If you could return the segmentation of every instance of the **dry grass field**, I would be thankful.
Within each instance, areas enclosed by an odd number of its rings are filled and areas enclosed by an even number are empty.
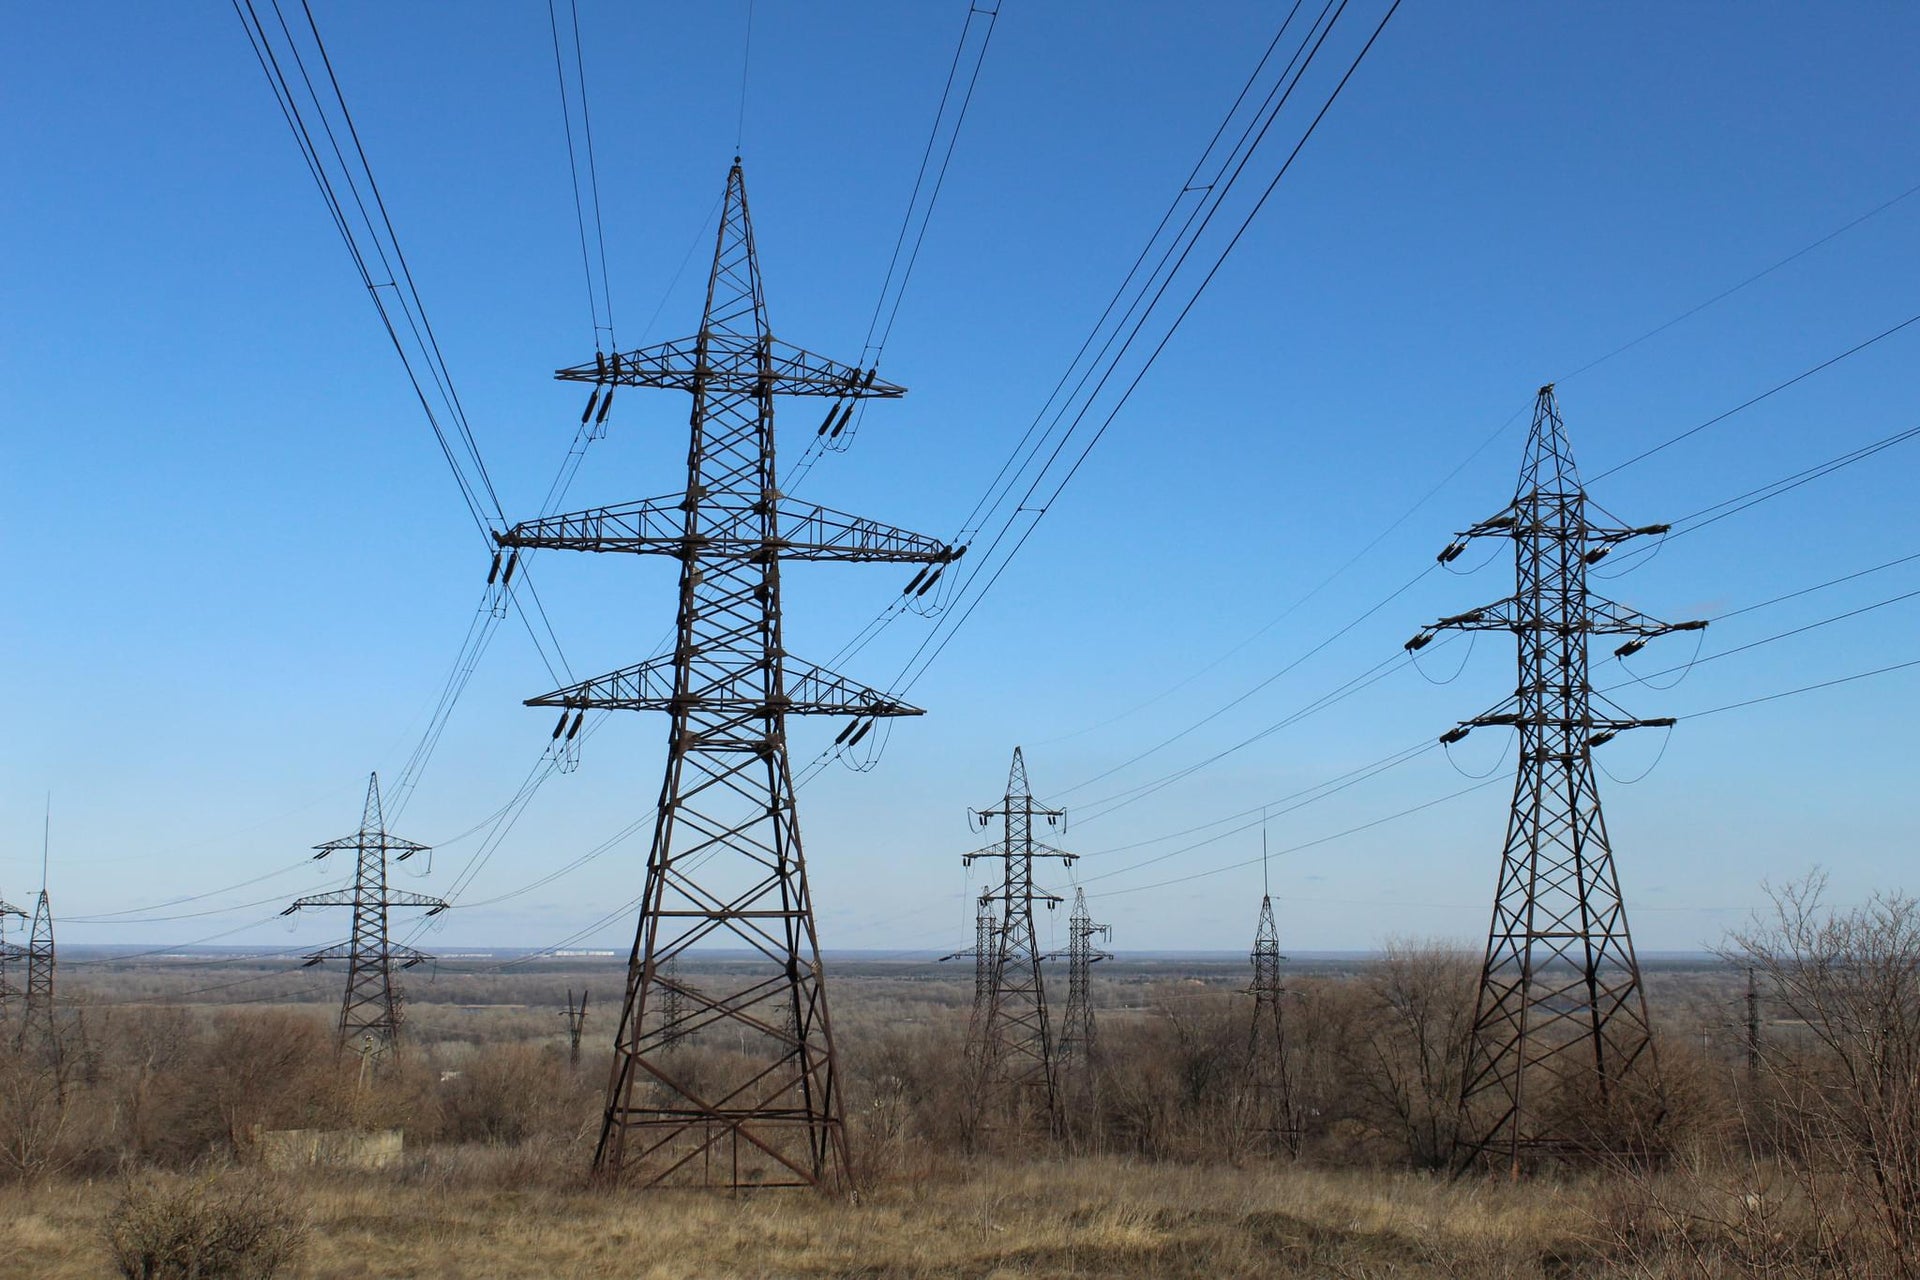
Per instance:
[[[561,1008],[568,990],[618,991],[619,971],[607,960],[449,966],[411,978],[405,1054],[366,1078],[331,1043],[337,977],[271,957],[83,959],[66,968],[57,1035],[0,1061],[0,1277],[461,1277],[1247,1277],[1672,1278],[1913,1277],[1920,1254],[1920,912],[1822,933],[1849,958],[1844,968],[1784,952],[1772,957],[1763,1061],[1749,1065],[1740,1028],[1727,1017],[1746,989],[1744,971],[1707,961],[1648,965],[1664,1086],[1655,1150],[1631,1163],[1542,1165],[1516,1180],[1479,1170],[1448,1176],[1476,967],[1471,955],[1402,945],[1377,958],[1290,964],[1287,1049],[1301,1129],[1297,1155],[1250,1119],[1244,961],[1125,961],[1103,965],[1095,989],[1101,1048],[1057,1139],[1040,1131],[969,1140],[965,1051],[972,974],[922,962],[849,960],[835,967],[833,994],[857,1193],[641,1191],[593,1185],[587,1176],[604,1087],[609,1010],[597,1005],[579,1067],[568,1065]],[[403,1131],[405,1153],[385,1168],[268,1171],[259,1133],[273,1130]],[[726,1044],[694,1043],[684,1053],[725,1054]]]
[[[640,1195],[540,1186],[512,1190],[514,1160],[504,1153],[468,1152],[392,1174],[307,1179],[299,1190],[314,1228],[299,1275],[348,1278],[691,1277],[1531,1277],[1605,1274],[1609,1246],[1587,1203],[1595,1188],[1540,1182],[1498,1187],[1405,1174],[1161,1166],[1107,1159],[960,1168],[887,1186],[853,1202],[783,1192],[734,1197],[685,1192]],[[100,1225],[117,1192],[111,1179],[12,1190],[0,1198],[0,1273],[63,1280],[111,1275]]]

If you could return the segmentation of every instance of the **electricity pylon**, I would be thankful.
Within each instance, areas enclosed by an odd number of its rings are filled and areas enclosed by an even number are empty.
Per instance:
[[[6,940],[5,933],[9,918],[17,918],[24,923],[29,917],[24,910],[0,898],[0,1019],[11,1014],[13,1004],[24,994],[9,973],[27,958],[27,947]]]
[[[54,984],[56,959],[53,922],[48,891],[44,887],[38,894],[32,919],[30,938],[26,953],[27,977],[21,1038],[23,1044],[36,1031],[48,1045],[54,1044],[57,1033],[54,1008]]]
[[[977,1022],[991,986],[992,963],[998,918],[993,890],[983,889],[976,902],[974,946],[941,956],[940,961],[970,958],[975,961],[973,1017]]]
[[[1590,687],[1588,639],[1599,634],[1627,637],[1614,653],[1628,657],[1655,636],[1704,627],[1705,622],[1664,623],[1591,593],[1586,571],[1627,539],[1666,532],[1667,525],[1626,528],[1594,524],[1550,385],[1539,389],[1517,495],[1504,510],[1461,533],[1438,557],[1448,564],[1476,537],[1511,538],[1516,551],[1516,593],[1493,604],[1438,621],[1407,642],[1412,653],[1444,630],[1511,631],[1518,641],[1518,685],[1513,698],[1441,736],[1450,745],[1478,726],[1514,727],[1520,735],[1515,787],[1461,1095],[1460,1164],[1484,1157],[1517,1172],[1525,1154],[1613,1147],[1634,1140],[1601,1132],[1630,1080],[1651,1096],[1659,1087],[1646,1004],[1597,789],[1592,749],[1633,728],[1672,726],[1674,720],[1631,718]]]
[[[433,957],[389,938],[389,910],[397,906],[426,908],[429,917],[449,908],[443,899],[388,887],[387,855],[400,862],[429,847],[391,835],[385,830],[377,773],[370,776],[360,829],[354,834],[315,846],[317,860],[338,852],[351,852],[357,857],[353,888],[299,898],[281,913],[289,916],[306,907],[341,906],[352,908],[351,940],[306,955],[307,967],[342,958],[348,961],[347,981],[337,1031],[337,1044],[343,1048],[351,1045],[369,1062],[396,1051],[401,1020],[401,999],[393,968],[409,968]]]
[[[1052,910],[1062,899],[1034,885],[1032,865],[1035,858],[1054,857],[1069,865],[1078,857],[1034,840],[1033,820],[1037,817],[1056,827],[1066,811],[1038,804],[1031,795],[1021,749],[1015,748],[1005,795],[995,808],[969,812],[970,819],[984,830],[997,818],[1003,823],[1000,841],[963,856],[967,866],[977,859],[998,858],[1003,866],[1000,887],[992,892],[998,909],[989,945],[991,962],[986,999],[977,1009],[968,1038],[974,1076],[975,1131],[980,1134],[1004,1120],[1017,1129],[1037,1119],[1055,1133],[1061,1124],[1058,1071],[1033,920],[1033,905],[1038,900]]]
[[[578,1069],[580,1055],[580,1045],[590,992],[583,989],[578,1005],[575,1005],[573,994],[570,988],[567,997],[567,1007],[561,1014],[566,1018],[569,1049],[569,1068]]]
[[[660,990],[660,1005],[661,1039],[664,1046],[671,1047],[680,1043],[687,1038],[687,1008],[684,994],[685,988],[680,976],[680,960],[677,954],[668,958],[658,969],[658,983]]]
[[[1063,1064],[1079,1063],[1091,1067],[1096,1047],[1095,1020],[1090,998],[1090,978],[1092,964],[1112,958],[1109,952],[1095,946],[1095,939],[1111,941],[1111,925],[1093,923],[1085,900],[1084,889],[1076,887],[1074,905],[1070,916],[1068,957],[1069,967],[1068,998],[1060,1042],[1060,1057]]]
[[[1255,1130],[1291,1154],[1299,1152],[1301,1133],[1287,1057],[1283,1000],[1285,994],[1280,967],[1285,957],[1281,954],[1270,891],[1264,887],[1254,942],[1249,957],[1253,973],[1247,992],[1255,998],[1246,1055],[1246,1079]],[[1263,862],[1266,853],[1263,830]]]
[[[741,168],[737,156],[729,175],[699,333],[560,371],[562,380],[593,383],[595,398],[623,386],[679,389],[693,395],[687,483],[684,493],[522,523],[497,539],[506,548],[547,548],[663,555],[680,561],[677,639],[670,654],[528,700],[578,715],[587,707],[668,712],[668,755],[594,1168],[601,1176],[725,1186],[838,1185],[846,1175],[846,1139],[815,923],[796,818],[786,727],[788,715],[848,715],[840,741],[858,741],[879,718],[920,714],[917,708],[788,655],[782,631],[781,564],[793,560],[907,563],[942,569],[962,551],[918,534],[786,498],[776,488],[774,396],[827,397],[830,420],[851,413],[857,399],[900,397],[905,389],[777,340],[769,327]],[[725,969],[731,979],[681,990],[687,1014],[669,1025],[654,1016],[662,965],[695,944],[748,948],[754,961]],[[723,1024],[734,1033],[726,1067],[668,1055],[667,1025],[692,1035]]]
[[[32,1034],[37,1031],[45,1048],[58,1059],[59,1041],[54,1005],[55,951],[54,926],[48,891],[48,875],[50,856],[50,795],[43,825],[42,887],[37,896],[26,953],[27,978],[20,1043],[24,1048]]]

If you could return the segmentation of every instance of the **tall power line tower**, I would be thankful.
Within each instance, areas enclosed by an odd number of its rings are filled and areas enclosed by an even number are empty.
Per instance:
[[[449,906],[438,898],[388,887],[388,855],[400,862],[429,848],[386,832],[377,774],[369,778],[360,829],[353,834],[315,846],[317,860],[338,852],[353,852],[356,862],[353,888],[299,898],[281,913],[287,916],[307,907],[349,907],[353,910],[351,940],[312,952],[304,958],[308,967],[339,958],[348,961],[348,973],[337,1033],[339,1047],[355,1047],[370,1062],[396,1050],[401,1019],[400,995],[393,969],[411,967],[433,957],[389,938],[389,912],[392,907],[420,907],[433,916]]]
[[[780,566],[790,560],[946,565],[960,551],[930,538],[783,497],[777,488],[774,413],[776,395],[826,397],[831,418],[844,417],[861,398],[898,398],[905,389],[780,341],[770,331],[741,167],[737,157],[729,173],[702,321],[697,334],[558,372],[610,396],[618,386],[670,388],[692,393],[687,483],[684,493],[522,523],[499,537],[501,546],[665,555],[680,561],[677,638],[670,654],[528,700],[535,706],[663,711],[669,715],[668,754],[595,1167],[602,1176],[722,1185],[836,1185],[846,1172],[845,1131],[817,937],[797,822],[787,735],[788,715],[851,716],[841,738],[866,735],[876,718],[921,714],[895,698],[788,655],[783,635]],[[681,990],[687,1015],[667,1025],[654,1014],[662,966],[694,945],[746,948],[754,962],[727,967],[728,979]],[[668,1055],[668,1025],[687,1035],[723,1028],[733,1031],[726,1067]]]
[[[1095,945],[1097,940],[1111,941],[1111,925],[1094,923],[1086,903],[1084,889],[1076,887],[1069,927],[1068,967],[1069,971],[1068,998],[1060,1042],[1060,1056],[1063,1064],[1092,1065],[1096,1044],[1095,1020],[1090,997],[1092,964],[1112,958],[1108,952]]]
[[[1264,888],[1250,959],[1252,977],[1247,992],[1254,1000],[1246,1057],[1246,1074],[1253,1129],[1290,1153],[1298,1154],[1301,1133],[1286,1050],[1284,1000],[1285,992],[1281,976],[1282,956],[1270,889]]]
[[[1663,623],[1598,596],[1588,588],[1587,569],[1630,538],[1665,532],[1667,525],[1628,528],[1594,524],[1550,384],[1539,389],[1517,495],[1504,510],[1461,533],[1438,557],[1443,564],[1457,558],[1473,538],[1506,538],[1514,543],[1517,585],[1513,596],[1438,622],[1407,642],[1415,652],[1442,630],[1511,631],[1518,641],[1518,685],[1513,698],[1441,736],[1449,745],[1479,726],[1513,727],[1520,734],[1516,780],[1462,1091],[1461,1162],[1484,1157],[1516,1170],[1528,1153],[1577,1151],[1631,1140],[1604,1132],[1630,1078],[1650,1090],[1659,1087],[1645,1000],[1597,789],[1592,750],[1630,728],[1673,725],[1674,720],[1630,718],[1590,687],[1589,637],[1625,636],[1614,652],[1624,658],[1658,635],[1704,627],[1705,622]]]
[[[1031,794],[1022,752],[1015,747],[1005,796],[995,806],[968,814],[983,830],[999,819],[1003,833],[996,843],[963,856],[968,866],[978,859],[997,859],[1003,864],[999,887],[991,891],[997,915],[989,942],[991,961],[986,998],[977,1008],[968,1039],[975,1076],[975,1130],[980,1133],[1004,1121],[1018,1128],[1037,1120],[1056,1132],[1061,1122],[1058,1068],[1034,926],[1033,905],[1038,900],[1052,910],[1062,899],[1036,886],[1032,875],[1035,858],[1058,858],[1068,866],[1078,857],[1034,840],[1034,818],[1056,827],[1066,811],[1037,803]]]

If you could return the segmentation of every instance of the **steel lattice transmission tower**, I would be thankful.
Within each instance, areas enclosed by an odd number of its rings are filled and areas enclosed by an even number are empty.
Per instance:
[[[1035,858],[1058,858],[1068,866],[1078,857],[1034,840],[1034,818],[1056,827],[1066,811],[1038,804],[1031,794],[1022,752],[1014,748],[1006,794],[996,806],[968,814],[984,830],[997,819],[1003,824],[1000,841],[963,856],[969,866],[977,859],[998,859],[1002,864],[1001,884],[992,892],[997,915],[989,942],[991,960],[986,997],[977,1007],[968,1038],[975,1076],[975,1132],[983,1132],[1003,1119],[1020,1128],[1036,1118],[1057,1133],[1061,1123],[1058,1070],[1033,919],[1036,900],[1053,909],[1062,899],[1036,886],[1032,869]]]
[[[1255,1001],[1249,1031],[1246,1062],[1247,1085],[1254,1114],[1254,1128],[1291,1153],[1298,1154],[1301,1135],[1287,1056],[1283,1002],[1285,991],[1281,976],[1282,956],[1270,891],[1264,891],[1250,957],[1252,976],[1247,992]]]
[[[975,984],[974,1001],[975,1017],[979,1016],[992,989],[993,967],[998,920],[992,889],[983,889],[976,902],[975,926],[975,944],[972,954],[975,964]]]
[[[6,927],[12,917],[24,922],[29,918],[24,910],[0,898],[0,1018],[4,1018],[11,1012],[14,1002],[22,996],[23,992],[10,975],[11,970],[27,959],[27,947],[8,941],[5,936]]]
[[[663,1047],[672,1047],[687,1039],[687,1004],[684,993],[686,988],[681,978],[679,957],[676,953],[659,966],[657,979],[660,995],[659,1007],[660,1037]]]
[[[401,999],[393,969],[411,967],[433,957],[389,938],[389,912],[392,907],[420,907],[432,916],[449,908],[442,899],[388,887],[388,855],[400,862],[429,848],[386,832],[377,774],[370,777],[359,830],[353,834],[315,846],[317,860],[338,852],[351,852],[356,860],[353,888],[299,898],[281,913],[287,916],[307,907],[349,907],[353,910],[351,940],[306,955],[308,967],[339,958],[348,961],[348,973],[337,1033],[339,1047],[353,1046],[368,1059],[382,1058],[396,1049],[401,1018]]]
[[[572,990],[568,989],[566,1008],[561,1012],[567,1021],[569,1068],[577,1069],[580,1057],[580,1046],[587,1010],[589,991],[584,988],[576,1006]]]
[[[741,167],[736,157],[729,176],[699,333],[558,372],[561,379],[595,384],[596,397],[622,386],[678,389],[692,394],[687,484],[684,493],[523,523],[498,538],[502,546],[664,555],[680,561],[677,638],[671,654],[529,700],[535,706],[663,711],[669,715],[668,754],[595,1167],[601,1175],[722,1185],[837,1185],[846,1173],[845,1133],[814,917],[797,824],[786,728],[788,715],[852,716],[841,737],[866,734],[875,718],[919,714],[916,708],[788,655],[782,632],[781,565],[789,560],[947,564],[960,552],[931,538],[786,498],[777,489],[774,410],[777,395],[826,397],[830,417],[846,414],[858,398],[899,398],[905,389],[775,339],[768,322]],[[680,989],[687,1013],[669,1025],[655,1015],[662,966],[695,945],[747,948],[755,963],[728,967],[729,980]],[[668,1054],[667,1026],[695,1036],[722,1025],[733,1032],[729,1074]]]
[[[37,1029],[52,1044],[57,1033],[54,1003],[54,985],[56,958],[53,921],[48,893],[44,886],[37,896],[26,953],[27,975],[22,1032],[22,1042]]]
[[[971,958],[974,962],[973,1020],[976,1026],[991,988],[992,965],[999,917],[994,890],[982,889],[976,901],[974,946],[938,957],[940,962]]]
[[[1415,652],[1442,630],[1511,631],[1518,641],[1518,686],[1512,699],[1442,735],[1449,745],[1479,726],[1511,726],[1520,733],[1516,781],[1462,1091],[1461,1163],[1485,1157],[1517,1170],[1525,1154],[1633,1145],[1635,1136],[1611,1133],[1613,1108],[1626,1101],[1628,1084],[1650,1096],[1659,1089],[1648,1014],[1596,784],[1592,750],[1628,729],[1674,724],[1674,720],[1631,718],[1590,687],[1588,640],[1594,636],[1626,636],[1615,654],[1629,656],[1656,635],[1705,627],[1705,622],[1663,623],[1591,593],[1586,571],[1627,539],[1665,532],[1667,525],[1628,528],[1594,524],[1550,385],[1539,389],[1517,495],[1504,510],[1461,533],[1438,557],[1449,563],[1476,537],[1510,538],[1515,547],[1517,586],[1513,596],[1438,622],[1407,642]]]
[[[1068,998],[1060,1042],[1060,1057],[1063,1065],[1078,1063],[1090,1067],[1096,1050],[1096,1029],[1090,994],[1092,964],[1112,958],[1111,954],[1095,945],[1095,940],[1111,941],[1111,925],[1093,923],[1085,898],[1084,889],[1076,887],[1074,903],[1069,922],[1069,946],[1067,954],[1069,970]]]

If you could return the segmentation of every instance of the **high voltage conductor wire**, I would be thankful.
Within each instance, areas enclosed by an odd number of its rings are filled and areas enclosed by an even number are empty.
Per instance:
[[[572,40],[587,160],[592,211],[593,237],[598,244],[599,276],[597,283],[589,248],[587,203],[583,197],[573,131],[573,112],[569,100],[555,0],[548,0],[550,27],[568,157],[570,178],[596,350],[601,350],[603,332],[608,348],[614,345],[613,315],[606,261],[605,242],[585,78],[577,0],[569,0]],[[606,319],[601,323],[603,308]]]
[[[1334,632],[1277,670],[1195,722],[1118,764],[1067,787],[1058,793],[1063,796],[1082,789],[1153,755],[1199,729],[1268,687],[1337,641],[1423,580],[1437,568],[1437,564],[1431,564],[1413,577]]]
[[[1661,452],[1767,399],[1920,322],[1920,313],[1916,313],[1843,351],[1721,413],[1618,463],[1588,480],[1588,484],[1596,483]]]
[[[1632,349],[1769,276],[1920,192],[1920,185],[1914,185],[1773,263],[1633,339],[1592,360],[1570,373],[1554,380],[1557,384],[1569,381]]]
[[[1635,567],[1656,553],[1669,541],[1698,531],[1858,463],[1920,436],[1920,426],[1899,431],[1676,519],[1670,531],[1648,546],[1631,550],[1615,559],[1616,566]]]
[[[1873,456],[1887,449],[1920,436],[1920,428],[1911,428],[1893,434],[1676,520],[1674,529],[1662,541],[1693,532]],[[1266,687],[1386,604],[1383,600],[1326,641],[1195,723],[1111,769],[1067,788],[1062,794],[1067,794],[1131,765],[1192,732]],[[1431,567],[1388,597],[1389,602],[1431,571]],[[1224,755],[1250,744],[1270,730],[1227,750]],[[1184,771],[1161,780],[1164,784],[1186,776]],[[1628,555],[1647,554],[1661,544],[1655,544],[1648,552],[1633,552]],[[1205,761],[1191,770],[1205,767]]]
[[[1689,720],[1755,706],[1913,668],[1920,667],[1920,658],[1906,661],[1689,713],[1678,718]],[[1286,854],[1334,841],[1422,811],[1505,780],[1513,775],[1508,771],[1444,796],[1349,829],[1297,845],[1280,853]],[[1246,867],[1259,862],[1259,857],[1152,883],[1088,895],[1092,897],[1108,897],[1172,886]],[[1133,868],[1123,868],[1084,879],[1085,884],[1109,876],[1125,874]],[[1259,824],[1257,820],[1236,830],[1245,830]],[[1227,832],[1213,839],[1219,839],[1237,832]]]
[[[974,507],[962,521],[954,541],[958,545],[981,531],[1005,502],[1064,416],[1067,404],[1083,388],[1188,233],[1207,206],[1206,195],[1224,187],[1228,170],[1253,135],[1263,113],[1267,112],[1311,37],[1311,30],[1221,161],[1211,182],[1197,181],[1259,81],[1301,7],[1297,0],[1234,101],[1076,353]],[[828,661],[836,667],[855,654],[910,606],[905,596],[888,605]],[[1183,222],[1163,248],[1161,239],[1184,204],[1190,206]],[[1159,248],[1159,256],[1143,278],[1140,273]],[[1077,370],[1080,382],[1067,392]],[[943,579],[941,594],[945,597],[948,580]],[[1199,201],[1187,199],[1201,192]]]
[[[860,365],[877,368],[895,322],[936,205],[974,93],[999,14],[1000,0],[968,0],[968,9],[896,240],[863,344]],[[930,188],[927,182],[928,171],[970,42],[977,16],[986,18],[958,108]],[[781,487],[791,494],[829,446],[832,436],[817,432]],[[848,436],[857,435],[868,403],[862,398],[856,405]],[[924,209],[920,208],[922,190],[929,190]],[[914,234],[911,250],[905,248],[910,230]],[[914,230],[916,210],[919,214],[918,229]],[[904,268],[900,267],[903,252],[907,253]],[[883,312],[887,315],[884,328],[880,327]],[[896,270],[900,281],[895,289]]]
[[[1494,776],[1428,801],[1329,835],[1296,844],[1276,852],[1273,856],[1285,856],[1339,840],[1413,815],[1505,781],[1512,776],[1510,772]],[[1167,887],[1259,864],[1263,858],[1255,857],[1248,860],[1151,883],[1101,891],[1087,896],[1103,898]],[[1133,868],[1122,868],[1083,879],[1087,883],[1129,873]],[[1236,832],[1227,832],[1201,843],[1211,843]],[[1245,830],[1259,825],[1258,819],[1239,830]]]
[[[1366,545],[1278,615],[1214,659],[1153,696],[1112,717],[1085,728],[1044,740],[1042,744],[1067,740],[1113,725],[1181,690],[1270,631],[1340,577],[1427,504],[1497,440],[1526,412],[1526,406],[1514,413],[1479,444],[1441,480],[1374,537]],[[1551,381],[1565,384],[1710,308],[1829,243],[1920,192],[1918,184],[1885,201],[1778,260],[1572,371]]]
[[[1094,386],[1074,420],[1028,488],[1017,508],[960,590],[963,594],[970,588],[1021,509],[1030,510],[1033,517],[985,582],[950,625],[938,624],[909,661],[892,693],[905,695],[963,627],[1087,459],[1209,286],[1325,117],[1399,7],[1400,0],[1394,0],[1280,166],[1080,452],[1038,507],[1030,505],[1046,476],[1132,342],[1172,282],[1221,203],[1214,203],[1118,352]],[[1227,185],[1238,177],[1344,12],[1347,0],[1341,0],[1282,98]],[[943,625],[946,633],[933,643]]]
[[[1284,81],[1286,88],[1277,92],[1278,99],[1254,133],[1251,145],[1246,148],[1223,185],[1214,184],[1211,203],[1202,202],[1206,212],[1199,216],[1197,227],[1175,259],[1111,360],[1098,375],[1079,409],[1032,480],[1015,510],[1009,514],[991,540],[984,554],[973,562],[974,566],[956,593],[955,604],[970,592],[1021,513],[1031,511],[1033,518],[1004,557],[1000,558],[982,588],[970,598],[956,619],[950,612],[946,617],[955,619],[949,624],[944,621],[936,626],[911,656],[889,692],[895,695],[903,695],[908,692],[971,616],[982,598],[996,584],[1006,567],[1024,546],[1041,520],[1076,474],[1191,311],[1275,190],[1342,92],[1397,10],[1400,0],[1393,1],[1290,151],[1235,230],[1133,377],[1077,456],[1072,461],[1043,503],[1036,507],[1030,506],[1030,502],[1090,411],[1093,403],[1166,293],[1226,196],[1240,176],[1319,52],[1344,12],[1348,0],[1340,0],[1337,9],[1330,0],[1328,8],[1321,11],[1324,17],[1331,9],[1331,19],[1308,30],[1307,42],[1300,47],[1305,53],[1304,62],[1296,52],[1297,71]],[[809,776],[830,757],[830,753],[809,765],[806,772]],[[1080,381],[1083,386],[1093,373],[1090,368]],[[1107,340],[1110,347],[1119,330]],[[1276,95],[1270,92],[1269,103]]]
[[[1399,766],[1433,749],[1438,742],[1429,739],[1322,783],[1212,821],[1164,835],[1086,854],[1090,857],[1142,847],[1191,834],[1246,817],[1260,822],[1259,815],[1292,811]],[[1920,596],[1920,588],[1738,646],[1705,659],[1652,673],[1655,677],[1690,668],[1703,662],[1733,655]],[[1920,558],[1919,552],[1717,615],[1717,620],[1751,613]],[[1187,850],[1177,850],[1135,865],[1152,865]],[[1627,686],[1628,682],[1594,691],[1598,697]],[[1098,812],[1081,819],[1082,824],[1106,815]],[[1250,828],[1244,823],[1227,834]],[[1212,839],[1187,848],[1202,847]]]
[[[1088,853],[1089,857],[1136,848],[1196,833],[1241,819],[1249,819],[1229,830],[1195,843],[1098,876],[1084,878],[1083,882],[1124,874],[1157,864],[1259,825],[1271,814],[1291,812],[1399,766],[1433,749],[1438,744],[1428,740],[1351,771],[1327,782],[1225,817],[1166,835]],[[1731,656],[1919,596],[1920,590],[1915,590],[1759,639],[1712,656],[1704,661]],[[1920,552],[1838,577],[1719,615],[1723,618],[1744,615],[1920,558]],[[1747,700],[1693,715],[1708,714],[1751,705],[1907,668],[1916,663],[1902,663],[1765,697]],[[1623,684],[1595,691],[1600,696],[1627,686]],[[1659,676],[1700,663],[1693,663],[1652,674]],[[1430,806],[1436,801],[1390,817],[1400,817]],[[1512,776],[1510,770],[1482,783]],[[1378,823],[1369,823],[1344,834],[1365,830]],[[1096,814],[1081,821],[1091,821],[1102,815]]]
[[[1695,719],[1767,703],[1816,691],[1822,690],[1920,666],[1920,659],[1913,659],[1865,671],[1689,713],[1685,719]]]
[[[386,279],[376,278],[285,67],[253,0],[233,0],[233,5],[316,186],[368,292],[489,553],[494,550],[486,504],[501,525],[506,523],[503,509],[489,475],[362,145],[310,7],[301,0],[307,28],[330,89],[334,110],[327,109],[278,0],[269,0],[292,65],[297,74]],[[568,666],[536,591],[528,580],[524,584],[547,631],[544,643],[524,607],[518,610],[538,653],[557,683]],[[463,446],[467,462],[463,465],[434,409],[418,368],[382,294],[390,289],[418,356]],[[336,113],[353,148],[359,179],[332,120]]]

